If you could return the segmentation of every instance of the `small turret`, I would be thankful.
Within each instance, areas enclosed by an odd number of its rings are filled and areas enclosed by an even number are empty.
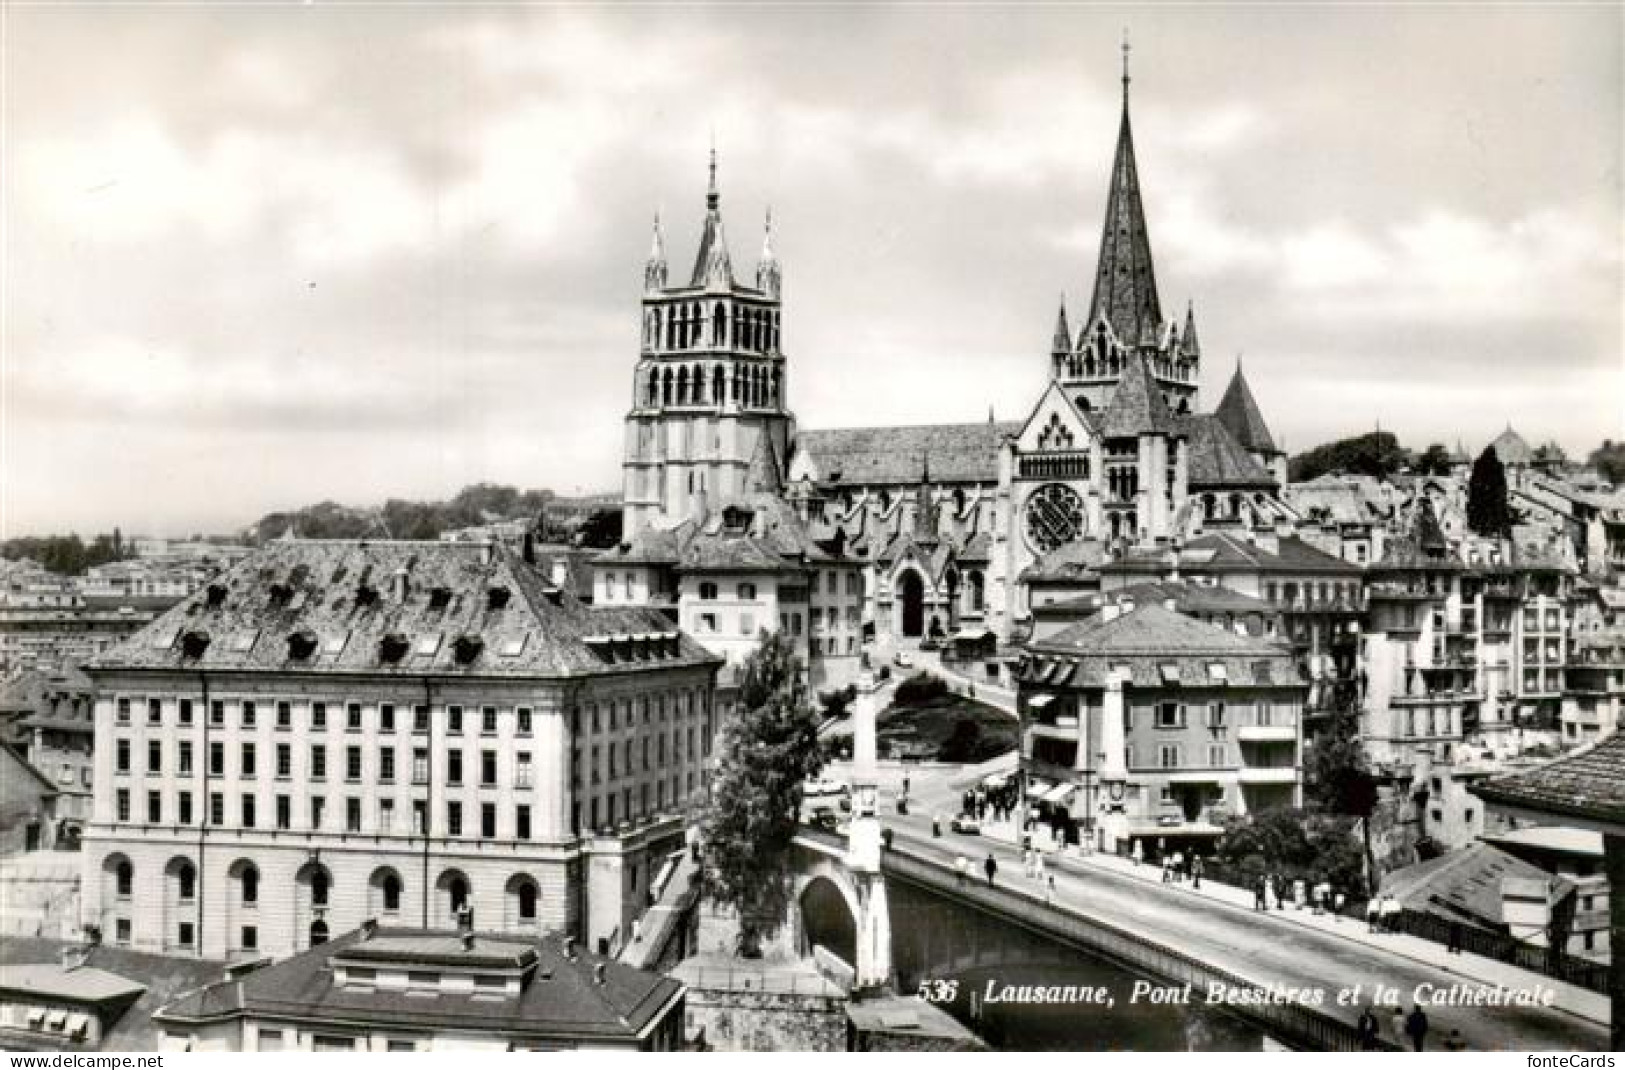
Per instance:
[[[651,248],[645,271],[645,289],[647,293],[655,293],[665,288],[667,283],[667,264],[664,237],[660,217],[657,212],[654,218]]]
[[[1184,328],[1180,335],[1180,355],[1197,360],[1200,356],[1200,348],[1194,320],[1193,304],[1188,303]]]
[[[1072,351],[1073,341],[1065,307],[1064,293],[1061,298],[1053,336],[1051,353],[1055,375],[1060,376],[1066,360]]]
[[[765,218],[764,235],[761,256],[757,269],[757,288],[770,298],[778,299],[780,295],[781,277],[781,267],[773,248],[773,230],[771,208],[769,207]]]

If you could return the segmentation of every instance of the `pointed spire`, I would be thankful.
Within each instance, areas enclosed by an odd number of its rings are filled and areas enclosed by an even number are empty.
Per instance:
[[[931,487],[931,479],[929,469],[929,452],[922,454],[922,476],[916,492],[916,502],[914,518],[915,537],[917,541],[933,539],[937,536],[936,513]]]
[[[1122,113],[1088,323],[1093,323],[1098,315],[1106,317],[1122,344],[1130,347],[1154,341],[1162,320],[1146,223],[1140,193],[1128,105],[1127,43],[1125,39]]]
[[[650,254],[647,262],[645,275],[646,291],[653,292],[664,288],[667,281],[667,263],[663,230],[660,215],[658,210],[654,217]]]
[[[1279,452],[1243,373],[1241,358],[1238,353],[1235,371],[1227,389],[1214,413],[1214,418],[1229,431],[1239,444],[1249,452],[1257,454],[1271,454]]]
[[[771,205],[766,210],[761,256],[757,269],[757,288],[770,297],[777,298],[779,294],[781,278],[781,270],[773,246],[773,226]]]
[[[1060,299],[1059,308],[1052,344],[1052,355],[1059,357],[1066,355],[1071,352],[1073,342],[1065,305],[1065,296],[1063,292]]]
[[[717,157],[713,138],[709,159],[709,176],[707,198],[707,213],[690,286],[729,288],[733,285],[730,259],[726,244],[719,207],[720,197],[717,182]]]
[[[1200,355],[1200,347],[1194,320],[1193,303],[1187,302],[1187,314],[1184,328],[1181,334],[1180,347],[1182,355],[1198,359]]]

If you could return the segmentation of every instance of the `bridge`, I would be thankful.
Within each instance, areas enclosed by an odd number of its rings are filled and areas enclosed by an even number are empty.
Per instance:
[[[1286,916],[1254,911],[1082,862],[1052,856],[1053,894],[1022,874],[1018,849],[989,839],[933,838],[927,817],[885,820],[893,845],[881,853],[879,880],[929,896],[931,917],[911,917],[909,925],[920,927],[928,976],[946,978],[970,969],[1031,964],[1032,954],[961,937],[973,915],[1040,938],[1042,943],[1103,959],[1162,985],[1191,985],[1201,994],[1214,982],[1242,990],[1319,989],[1326,995],[1319,1007],[1297,1001],[1228,1005],[1225,1009],[1289,1045],[1308,1050],[1354,1050],[1358,1045],[1353,1026],[1377,984],[1392,988],[1409,1010],[1419,985],[1456,994],[1456,1004],[1427,1006],[1434,1043],[1457,1027],[1472,1050],[1608,1050],[1606,997],[1494,962],[1494,980],[1459,955],[1448,965],[1429,962],[1363,936],[1364,926],[1350,920],[1342,933],[1302,924]],[[829,903],[840,902],[850,911],[852,940],[843,950],[854,954],[856,973],[895,977],[890,946],[874,946],[874,934],[891,935],[891,919],[865,918],[865,910],[886,909],[886,896],[863,893],[863,882],[874,877],[848,868],[846,839],[808,828],[796,840],[799,873],[790,927],[806,947],[806,912],[829,913]],[[1497,987],[1553,991],[1557,1005],[1487,1007],[1480,1002]],[[1360,1002],[1338,1005],[1338,993],[1362,985]],[[991,885],[982,872],[982,861],[991,853],[999,870]],[[953,863],[964,853],[972,864],[971,878],[962,880]]]

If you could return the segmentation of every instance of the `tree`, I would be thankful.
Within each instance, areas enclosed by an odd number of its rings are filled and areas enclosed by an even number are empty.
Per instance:
[[[1470,530],[1477,534],[1488,537],[1507,537],[1511,534],[1512,518],[1508,498],[1505,470],[1493,447],[1487,447],[1473,464],[1468,487],[1467,520]]]
[[[1379,431],[1324,444],[1302,454],[1292,457],[1289,463],[1289,479],[1293,482],[1309,481],[1328,473],[1350,473],[1381,477],[1390,476],[1412,461],[1410,452],[1401,447],[1393,434]]]
[[[1444,444],[1436,442],[1429,445],[1425,451],[1417,458],[1415,467],[1417,474],[1425,476],[1432,475],[1448,475],[1451,468],[1451,454]]]
[[[1370,819],[1378,803],[1378,785],[1370,771],[1353,717],[1338,716],[1329,731],[1316,740],[1307,750],[1305,777],[1310,806],[1324,813],[1349,816],[1360,821],[1367,872],[1374,872],[1374,861],[1370,837]]]
[[[1596,468],[1601,475],[1611,483],[1616,485],[1625,484],[1625,442],[1614,442],[1606,438],[1599,447],[1588,455],[1587,462],[1589,466]]]
[[[580,546],[592,548],[611,548],[620,542],[623,532],[623,511],[618,507],[597,509],[590,514],[577,530],[576,539]]]
[[[1354,818],[1292,809],[1273,809],[1245,817],[1234,817],[1227,820],[1216,849],[1219,859],[1248,876],[1276,871],[1289,880],[1302,878],[1312,885],[1325,880],[1338,889],[1363,891],[1365,869],[1360,847],[1353,835]]]
[[[822,769],[816,719],[802,681],[802,669],[789,640],[781,633],[763,633],[760,645],[743,664],[737,718],[727,727],[720,753],[720,763],[702,825],[705,859],[701,885],[708,899],[737,913],[739,928],[738,952],[745,957],[759,957],[761,940],[776,933],[787,915],[791,889],[790,855],[802,800],[803,784]]]

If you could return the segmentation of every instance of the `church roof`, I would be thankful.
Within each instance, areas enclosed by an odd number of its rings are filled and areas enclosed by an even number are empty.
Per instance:
[[[1239,359],[1234,374],[1214,414],[1218,421],[1224,425],[1244,448],[1253,453],[1275,453],[1276,447],[1260,410],[1247,383]]]
[[[1020,433],[1021,423],[978,422],[961,424],[807,430],[798,432],[794,449],[812,459],[821,481],[858,485],[916,485],[921,455],[930,455],[934,481],[941,483],[990,482],[997,480],[999,451],[1003,438]]]
[[[1189,453],[1188,484],[1192,489],[1204,488],[1275,487],[1277,482],[1246,450],[1216,414],[1188,414],[1172,418],[1177,432],[1187,437]]]
[[[1616,826],[1616,830],[1625,830],[1625,732],[1616,732],[1593,746],[1574,751],[1538,768],[1490,780],[1472,790],[1487,801],[1549,813],[1592,820]]]
[[[1490,445],[1503,465],[1527,465],[1533,460],[1533,452],[1524,439],[1509,426],[1506,430],[1494,439]]]
[[[1130,347],[1154,339],[1162,324],[1148,234],[1139,188],[1125,85],[1122,114],[1102,235],[1089,323],[1104,315],[1121,342]]]
[[[1147,433],[1172,434],[1175,424],[1160,391],[1155,385],[1143,358],[1134,354],[1129,356],[1101,423],[1100,433],[1106,438],[1129,437]]]
[[[758,434],[755,448],[746,474],[745,487],[749,493],[776,495],[783,490],[782,468],[770,434],[764,430]]]
[[[716,159],[713,149],[710,168],[710,183],[707,196],[707,212],[690,285],[694,287],[705,287],[713,285],[723,288],[731,288],[733,284],[730,260],[719,207],[720,197],[716,182]]]

